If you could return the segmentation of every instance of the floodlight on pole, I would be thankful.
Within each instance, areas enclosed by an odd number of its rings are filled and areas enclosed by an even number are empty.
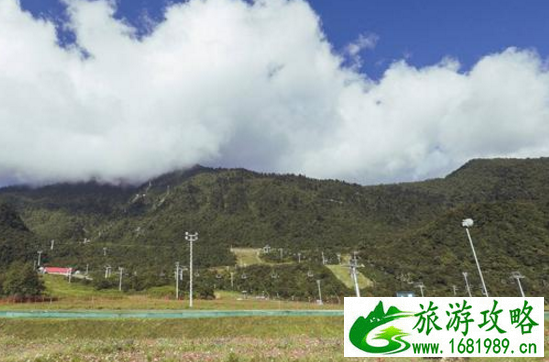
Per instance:
[[[486,297],[489,297],[488,291],[484,280],[480,265],[477,257],[472,238],[470,234],[469,228],[473,226],[474,224],[473,220],[469,218],[468,219],[464,219],[462,222],[462,226],[465,228],[467,236],[468,237],[473,254],[478,270],[482,284]]]
[[[198,240],[198,234],[196,231],[194,234],[188,233],[190,232],[185,232],[185,238],[190,244],[190,250],[189,271],[190,278],[189,291],[189,307],[192,308],[193,306],[193,242]]]
[[[466,272],[462,272],[462,274],[463,274],[466,286],[466,289],[468,293],[469,297],[473,297],[472,296],[470,288],[468,281],[468,273]]]
[[[518,286],[521,293],[521,295],[524,299],[525,295],[521,284],[520,278],[521,279],[525,277],[518,271],[516,271],[512,273],[512,277],[517,281]]]

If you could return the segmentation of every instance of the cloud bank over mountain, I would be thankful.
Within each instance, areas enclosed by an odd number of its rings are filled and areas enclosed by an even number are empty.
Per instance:
[[[0,0],[0,181],[20,183],[40,183],[96,179],[108,182],[139,182],[162,173],[196,164],[248,168],[263,171],[299,173],[321,178],[337,178],[363,183],[413,180],[442,175],[472,157],[533,157],[549,154],[549,74],[546,63],[534,51],[511,48],[482,58],[470,71],[462,72],[457,60],[445,59],[438,64],[419,69],[399,60],[390,65],[380,81],[372,81],[356,67],[360,50],[374,47],[378,37],[363,38],[340,52],[335,51],[322,31],[320,19],[304,0],[267,0],[250,3],[239,0],[195,0],[167,7],[164,21],[154,25],[150,34],[140,38],[136,29],[113,17],[115,4],[104,1],[67,0],[70,21],[64,24],[76,34],[76,45],[60,47],[54,23],[26,14],[15,0]]]

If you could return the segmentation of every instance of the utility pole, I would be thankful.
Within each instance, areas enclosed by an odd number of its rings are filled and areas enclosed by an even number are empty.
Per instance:
[[[321,252],[322,258],[322,264],[325,265],[326,264],[326,260],[324,254],[324,252]]]
[[[69,268],[68,275],[69,284],[71,283],[72,279],[72,268]]]
[[[521,284],[520,278],[521,279],[525,277],[518,271],[516,271],[512,273],[512,277],[515,278],[516,281],[518,285],[520,291],[521,293],[521,295],[524,299],[525,295]]]
[[[341,253],[337,253],[336,255],[338,260],[338,265],[341,264]]]
[[[175,265],[176,267],[175,271],[176,289],[176,300],[179,300],[179,281],[180,277],[179,268],[179,262],[176,262]]]
[[[474,223],[472,219],[465,219],[462,221],[462,225],[465,229],[472,249],[473,254],[478,270],[482,284],[486,297],[489,297],[488,291],[486,287],[481,269],[475,250],[472,239],[470,234],[469,227],[472,227]]]
[[[234,272],[230,272],[231,290],[232,289],[234,289]]]
[[[107,254],[107,248],[105,247],[103,247],[103,256],[106,256]]]
[[[53,250],[54,248],[54,246],[55,240],[51,240],[50,250]]]
[[[467,279],[468,273],[466,272],[462,272],[462,274],[463,274],[466,285],[466,287],[469,297],[472,297],[470,287],[468,281],[468,277]]]
[[[198,233],[196,232],[193,234],[186,232],[185,234],[185,238],[190,244],[190,259],[189,261],[190,265],[189,272],[190,270],[189,298],[189,307],[192,308],[193,306],[193,242],[198,240]]]
[[[453,295],[456,296],[457,296],[457,289],[458,289],[456,285],[453,285]]]
[[[37,254],[38,252],[38,257],[37,266],[40,267],[41,265],[41,256],[43,252],[44,251],[38,251]]]
[[[279,248],[280,258],[281,262],[283,259],[283,248]]]
[[[317,282],[319,297],[319,305],[323,305],[321,290],[321,280],[317,280],[316,282]]]
[[[297,253],[298,259],[298,263],[301,263],[301,252],[299,252]]]
[[[119,291],[122,291],[122,284],[123,272],[124,268],[123,267],[119,267]]]
[[[86,264],[86,277],[89,273],[89,264]]]

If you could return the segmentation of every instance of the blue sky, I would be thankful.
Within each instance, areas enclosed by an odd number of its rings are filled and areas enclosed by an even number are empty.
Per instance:
[[[361,70],[373,78],[378,78],[392,61],[405,58],[410,64],[420,67],[437,63],[446,56],[457,58],[466,71],[484,55],[501,51],[512,46],[524,49],[535,49],[543,58],[549,54],[549,43],[546,36],[549,32],[549,2],[542,0],[359,0],[310,0],[309,3],[321,18],[323,28],[329,40],[337,50],[341,50],[361,34],[376,34],[379,38],[376,48],[363,50],[364,63]],[[163,11],[167,4],[179,2],[171,0],[118,0],[116,17],[127,21],[141,31],[146,32],[143,20],[145,16],[158,21],[162,20]],[[60,20],[64,19],[64,6],[59,0],[21,0],[22,7],[35,15]],[[62,39],[73,39],[68,33],[61,33]]]
[[[445,175],[473,158],[514,157],[540,157],[549,156],[549,41],[549,1],[507,0],[311,0],[308,4],[302,0],[192,0],[181,4],[162,0],[65,0],[0,0],[0,183],[46,183],[95,179],[107,182],[143,182],[162,173],[199,164],[216,167],[241,167],[263,172],[296,173],[318,178],[332,178],[367,184],[421,180]]]

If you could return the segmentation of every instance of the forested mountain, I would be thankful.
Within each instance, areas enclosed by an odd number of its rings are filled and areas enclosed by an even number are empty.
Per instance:
[[[215,169],[200,167],[163,175],[140,186],[114,186],[95,183],[53,185],[39,188],[13,187],[0,189],[0,203],[10,204],[29,230],[20,230],[45,249],[44,262],[103,268],[106,263],[142,268],[162,268],[187,259],[188,246],[184,238],[184,231],[199,231],[200,237],[195,250],[198,267],[234,265],[234,256],[230,251],[231,246],[263,246],[267,244],[293,252],[302,251],[311,255],[322,249],[328,253],[359,251],[366,270],[378,283],[370,292],[390,294],[397,288],[413,288],[406,281],[422,281],[433,290],[446,289],[453,284],[462,285],[461,270],[470,272],[473,284],[478,284],[472,257],[461,220],[469,216],[477,222],[471,230],[489,283],[502,293],[514,287],[508,280],[510,271],[519,270],[528,277],[525,282],[534,294],[547,294],[546,282],[549,278],[549,158],[520,160],[510,159],[474,160],[442,179],[390,185],[364,186],[333,180],[317,180],[295,175],[262,174],[240,169]],[[49,249],[51,239],[55,239],[55,249]]]
[[[0,204],[0,272],[6,269],[8,265],[15,261],[31,261],[36,253],[36,249],[38,245],[37,240],[27,227],[14,209],[14,208],[6,204]]]

